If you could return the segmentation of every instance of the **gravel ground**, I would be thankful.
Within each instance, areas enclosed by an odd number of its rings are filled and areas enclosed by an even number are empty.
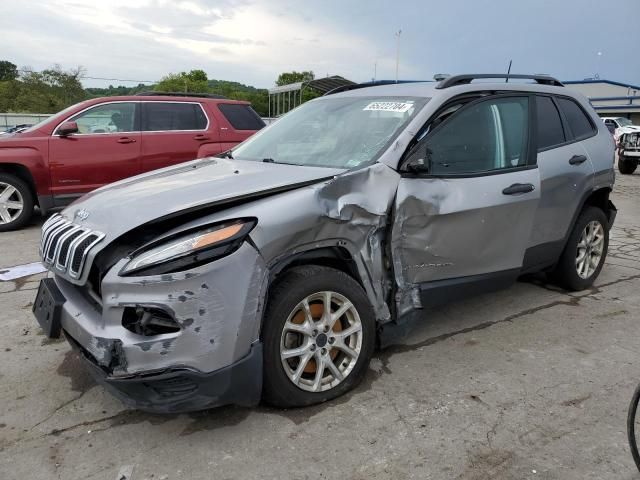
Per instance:
[[[627,445],[625,429],[626,410],[634,387],[639,382],[640,302],[640,215],[636,205],[640,197],[640,175],[619,177],[613,197],[619,211],[606,265],[592,290],[568,294],[538,279],[519,282],[508,290],[459,302],[429,314],[405,342],[377,353],[365,381],[356,391],[340,399],[312,408],[282,411],[262,406],[254,409],[227,407],[189,415],[158,416],[129,410],[93,382],[64,341],[45,340],[30,311],[40,275],[0,283],[0,323],[5,329],[0,341],[0,477],[4,479],[239,479],[270,478],[415,479],[638,479]],[[36,262],[40,219],[24,231],[0,234],[0,267]]]

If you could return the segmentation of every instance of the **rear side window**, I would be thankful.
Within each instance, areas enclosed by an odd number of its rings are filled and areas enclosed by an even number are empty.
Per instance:
[[[207,128],[207,119],[200,105],[192,103],[177,103],[149,102],[143,104],[143,120],[142,131],[166,131],[189,130],[203,130]]]
[[[587,137],[594,133],[594,128],[586,114],[580,106],[575,101],[564,98],[557,98],[558,103],[568,123],[574,139],[579,139]]]
[[[538,150],[547,149],[565,142],[565,137],[561,120],[559,113],[553,101],[550,97],[540,96],[536,96],[537,116],[537,138]]]
[[[235,104],[219,104],[218,106],[223,115],[236,130],[259,130],[265,126],[264,123],[260,117],[249,105]]]

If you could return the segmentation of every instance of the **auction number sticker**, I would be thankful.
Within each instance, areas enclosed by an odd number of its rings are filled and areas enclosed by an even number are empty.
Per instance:
[[[384,111],[404,113],[414,106],[412,102],[372,102],[363,109],[365,111]]]

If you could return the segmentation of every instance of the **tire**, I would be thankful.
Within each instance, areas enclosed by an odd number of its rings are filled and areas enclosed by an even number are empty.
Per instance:
[[[336,269],[318,266],[295,267],[285,274],[270,290],[263,329],[264,355],[263,401],[273,406],[283,408],[300,407],[320,403],[337,397],[356,387],[365,375],[375,347],[376,325],[374,312],[361,286],[350,276]],[[331,309],[333,313],[342,308],[348,309],[335,322],[334,326],[328,331],[323,329],[326,300],[325,292],[329,292]],[[285,359],[280,352],[293,352],[297,349],[305,352]],[[341,341],[340,331],[352,331]],[[306,298],[309,306],[306,316],[303,302]],[[349,348],[356,356],[348,355],[343,348]],[[298,375],[297,384],[293,378]]]
[[[640,399],[640,384],[635,390],[630,403],[628,411],[627,424],[628,441],[633,458],[637,468],[640,472],[640,455],[636,441],[635,426],[635,420],[637,413],[638,403]]]
[[[11,174],[0,173],[0,232],[15,230],[19,229],[25,226],[31,218],[33,213],[35,200],[32,192],[28,184],[18,177]],[[21,211],[16,208],[21,204],[22,206]]]
[[[621,174],[633,174],[636,169],[638,165],[638,160],[628,158],[624,156],[619,156],[618,163],[618,169]]]
[[[609,236],[607,217],[601,209],[591,206],[586,206],[579,216],[573,228],[561,257],[552,274],[552,278],[561,286],[570,291],[579,291],[589,288],[598,276],[604,264],[608,250]],[[593,244],[588,240],[587,226],[593,227],[597,224],[601,227],[601,241],[597,240],[600,236],[594,237]],[[582,244],[583,234],[587,235],[584,244],[588,246],[581,248],[587,258],[587,264],[578,263],[579,252],[579,243]],[[600,256],[596,259],[597,251],[600,251]],[[580,269],[579,264],[585,267]]]

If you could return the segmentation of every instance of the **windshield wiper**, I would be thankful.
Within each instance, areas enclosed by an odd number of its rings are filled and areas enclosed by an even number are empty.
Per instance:
[[[267,163],[276,163],[274,159],[272,158],[264,158],[263,157],[262,162]]]
[[[224,152],[223,152],[218,155],[219,158],[225,158],[234,159],[231,150],[229,150]]]

